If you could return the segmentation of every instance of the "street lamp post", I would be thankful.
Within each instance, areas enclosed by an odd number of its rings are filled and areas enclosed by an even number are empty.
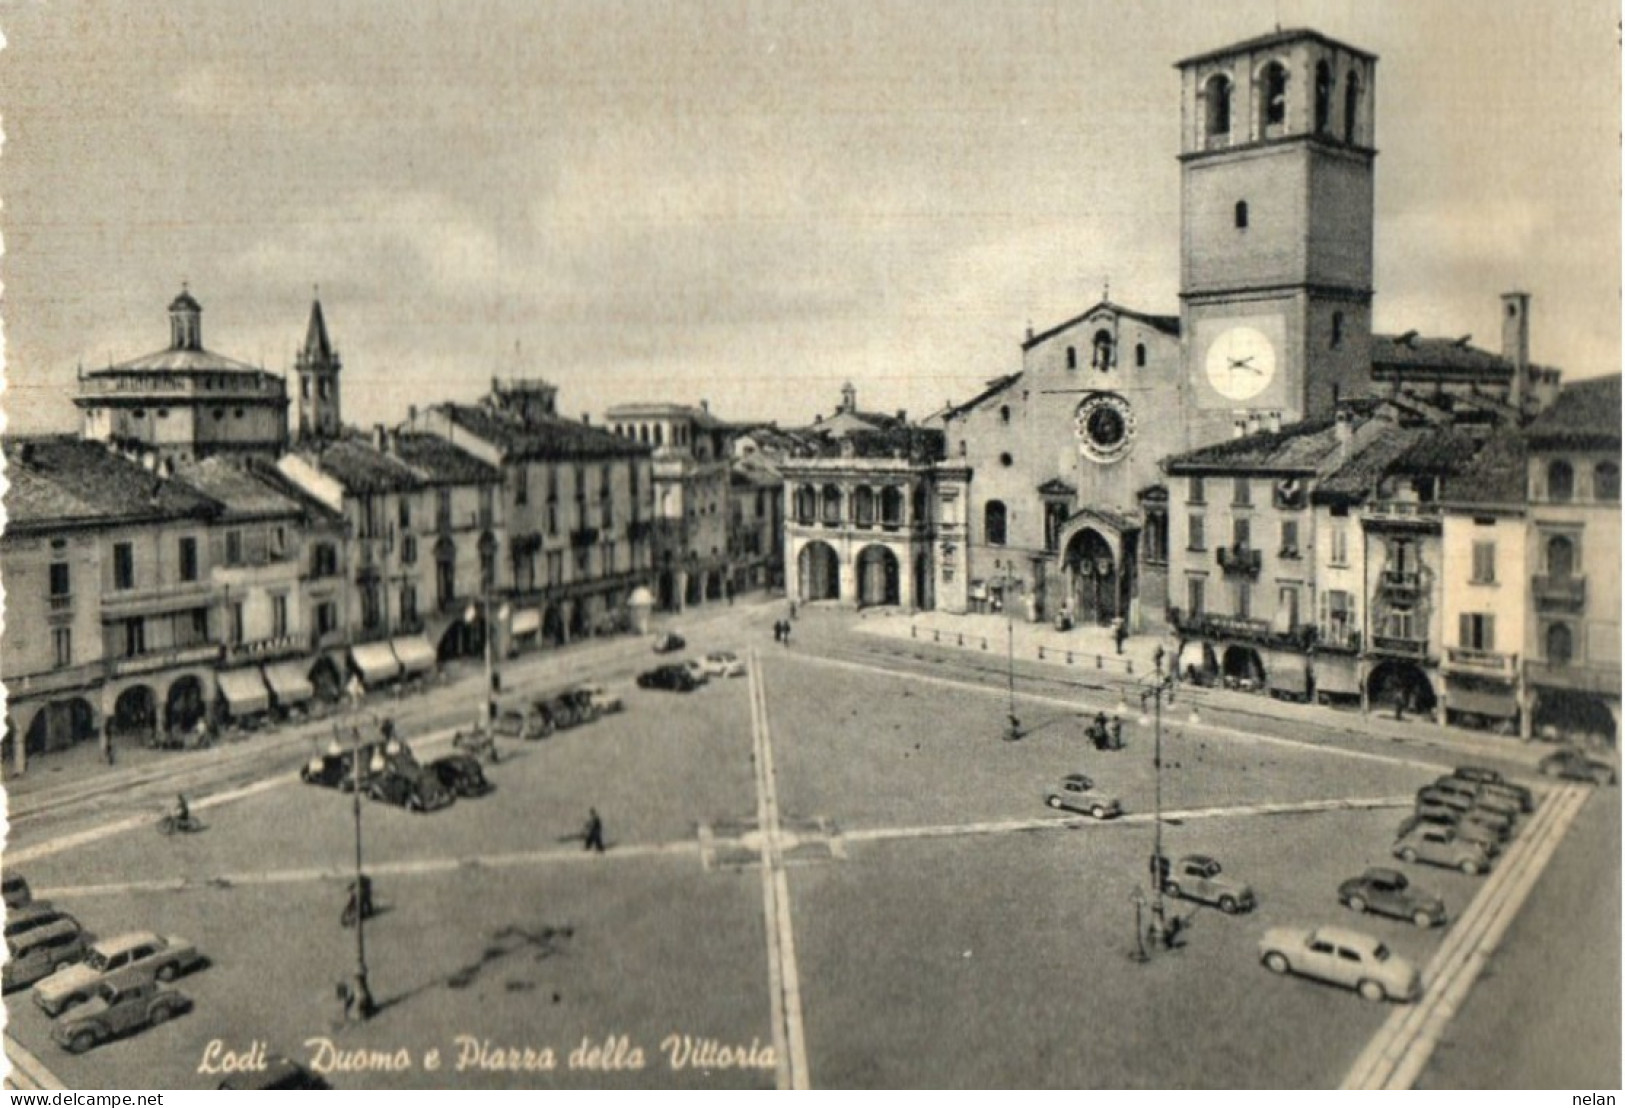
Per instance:
[[[488,586],[476,604],[471,604],[465,613],[465,621],[472,625],[477,616],[483,616],[484,691],[479,716],[481,731],[488,749],[494,753],[495,696],[497,691],[497,680],[494,655],[494,634],[496,620],[507,618],[508,610],[506,604],[499,611],[493,611],[493,600]]]
[[[1153,763],[1154,771],[1154,842],[1150,865],[1153,893],[1153,900],[1149,930],[1153,948],[1166,946],[1172,937],[1166,920],[1164,899],[1162,791],[1161,777],[1162,767],[1163,705],[1174,703],[1177,684],[1177,660],[1168,673],[1164,672],[1164,650],[1159,646],[1154,656],[1154,673],[1139,684],[1139,696],[1142,712],[1139,723],[1143,726],[1150,722],[1154,729]],[[1152,715],[1149,720],[1144,713],[1149,703]],[[1197,718],[1194,706],[1191,719]]]
[[[356,909],[355,914],[357,967],[353,997],[356,1011],[361,1019],[369,1019],[377,1010],[370,988],[365,939],[366,880],[363,857],[362,814],[361,742],[360,727],[356,726],[352,709],[352,787],[355,852],[355,882],[352,894]],[[352,706],[359,698],[352,694]]]

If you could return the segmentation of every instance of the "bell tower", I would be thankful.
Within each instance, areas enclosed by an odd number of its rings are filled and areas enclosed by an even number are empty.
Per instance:
[[[339,376],[342,366],[340,358],[330,342],[320,301],[314,298],[304,344],[297,354],[295,368],[298,380],[296,437],[302,440],[334,437],[342,430]]]
[[[1215,438],[1235,423],[1278,418],[1286,422],[1331,413],[1336,399],[1369,392],[1373,260],[1375,56],[1308,30],[1288,29],[1178,62],[1182,84],[1182,217],[1181,308],[1185,371],[1203,428]]]

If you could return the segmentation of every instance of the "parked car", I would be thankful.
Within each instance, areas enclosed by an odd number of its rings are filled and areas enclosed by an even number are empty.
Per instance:
[[[431,762],[427,768],[445,788],[457,797],[470,798],[483,796],[491,792],[494,787],[485,776],[478,759],[465,754],[449,754]]]
[[[7,991],[30,985],[83,959],[88,951],[92,936],[82,930],[71,917],[63,916],[54,922],[31,930],[17,939],[7,940],[8,958],[0,972],[0,987]]]
[[[715,651],[707,654],[702,662],[709,676],[726,677],[744,677],[747,671],[744,661],[733,652],[725,651]]]
[[[67,919],[76,929],[81,926],[74,917],[57,909],[48,901],[32,901],[28,904],[6,912],[4,927],[4,937],[10,945],[36,929]]]
[[[1412,1001],[1421,993],[1421,976],[1415,965],[1391,952],[1379,939],[1354,930],[1330,926],[1313,929],[1278,927],[1267,930],[1260,944],[1260,957],[1266,967],[1278,974],[1294,973],[1355,989],[1364,998],[1374,1001],[1387,1000]]]
[[[373,739],[354,747],[335,747],[311,759],[299,772],[304,783],[340,789],[343,793],[353,791],[356,784],[355,759],[359,756],[360,782],[363,789],[367,788],[374,776],[398,765],[415,766],[416,761],[409,746],[400,739]]]
[[[1492,859],[1502,851],[1501,838],[1498,833],[1480,824],[1463,820],[1464,814],[1450,808],[1419,806],[1417,812],[1401,821],[1396,833],[1396,838],[1404,838],[1419,824],[1424,823],[1454,830],[1460,839],[1479,845]]]
[[[1420,927],[1434,927],[1446,922],[1445,904],[1438,896],[1412,885],[1403,873],[1387,867],[1370,867],[1362,875],[1343,881],[1338,890],[1338,899],[1345,906],[1359,913],[1369,912],[1409,920]]]
[[[1463,765],[1455,768],[1453,776],[1466,780],[1505,794],[1517,800],[1523,812],[1532,812],[1535,807],[1535,798],[1532,790],[1525,786],[1508,781],[1499,771],[1486,767],[1471,765]]]
[[[703,685],[709,682],[710,674],[704,662],[696,659],[690,659],[680,663],[697,685]]]
[[[1430,797],[1418,801],[1415,810],[1417,814],[1425,814],[1435,817],[1431,822],[1445,822],[1447,817],[1450,823],[1464,827],[1476,827],[1486,834],[1497,845],[1511,838],[1514,826],[1512,820],[1503,813],[1491,811],[1475,806],[1465,808]]]
[[[1610,764],[1590,757],[1576,749],[1565,749],[1547,756],[1541,760],[1538,767],[1541,774],[1566,780],[1589,782],[1598,785],[1617,785],[1617,772]]]
[[[1459,837],[1453,829],[1424,822],[1420,822],[1393,845],[1393,855],[1409,863],[1422,862],[1457,869],[1470,876],[1488,872],[1491,866],[1491,856],[1481,845]]]
[[[28,882],[20,875],[5,875],[0,884],[3,888],[3,903],[7,909],[14,909],[19,908],[31,902],[32,896]]]
[[[1223,877],[1221,865],[1213,858],[1203,855],[1189,855],[1180,858],[1169,868],[1166,858],[1159,858],[1164,893],[1170,897],[1195,901],[1216,905],[1227,914],[1250,911],[1256,906],[1256,898],[1251,886]]]
[[[191,1009],[193,1003],[186,995],[147,980],[118,983],[107,981],[98,986],[95,996],[76,1010],[57,1019],[50,1032],[53,1042],[74,1053],[83,1053],[102,1043],[162,1023]]]
[[[674,690],[680,692],[691,692],[699,685],[686,668],[680,665],[667,665],[658,667],[639,675],[636,680],[637,685],[642,688]]]
[[[321,1076],[282,1055],[269,1055],[263,1069],[235,1073],[219,1083],[217,1088],[221,1090],[328,1090],[333,1087]]]
[[[133,932],[94,942],[82,962],[60,969],[37,983],[32,992],[33,1001],[47,1014],[54,1017],[66,1009],[89,1000],[103,982],[121,985],[155,979],[169,981],[204,964],[204,960],[191,942],[176,936],[161,937],[151,932]]]
[[[687,643],[682,636],[674,632],[665,632],[656,636],[653,646],[654,653],[669,653],[684,649]]]
[[[1431,787],[1437,791],[1451,793],[1464,797],[1477,807],[1505,815],[1510,819],[1516,818],[1523,810],[1520,801],[1506,793],[1493,790],[1481,784],[1451,775],[1445,775],[1437,779]]]
[[[436,774],[419,766],[395,765],[372,777],[367,786],[369,796],[373,799],[419,813],[436,811],[452,805],[456,795],[443,784]]]
[[[547,720],[550,729],[563,730],[596,721],[601,712],[588,693],[578,688],[563,692],[548,699],[535,701],[535,709]]]
[[[529,740],[541,740],[551,735],[554,729],[551,718],[534,705],[499,710],[493,721],[493,734],[500,736]]]
[[[603,685],[581,685],[574,691],[592,705],[600,715],[614,714],[623,711],[625,706],[621,695],[610,693]]]
[[[1114,818],[1122,814],[1122,806],[1118,798],[1096,791],[1093,781],[1084,774],[1074,773],[1065,776],[1045,793],[1045,803],[1051,808],[1069,810],[1090,815],[1096,819]]]
[[[1417,792],[1417,810],[1426,807],[1447,808],[1491,828],[1508,838],[1513,827],[1514,815],[1505,809],[1505,805],[1498,807],[1488,807],[1477,798],[1454,789],[1447,789],[1436,786],[1427,786]]]

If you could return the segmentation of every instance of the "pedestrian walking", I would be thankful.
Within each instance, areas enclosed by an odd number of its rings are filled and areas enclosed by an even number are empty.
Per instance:
[[[790,643],[791,637],[791,624],[787,621],[784,626],[783,643],[787,648]]]
[[[775,642],[782,642],[784,625],[782,620],[775,620],[773,627]]]
[[[595,808],[589,808],[589,816],[584,829],[583,837],[585,850],[591,850],[601,853],[605,850],[602,821]]]
[[[1125,621],[1119,618],[1113,621],[1113,636],[1117,654],[1122,656],[1124,644],[1128,636]]]

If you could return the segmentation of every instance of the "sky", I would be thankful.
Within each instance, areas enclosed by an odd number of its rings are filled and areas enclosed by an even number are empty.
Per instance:
[[[9,2],[0,5],[1,234],[8,430],[71,429],[76,373],[167,346],[166,306],[185,281],[204,308],[204,342],[215,351],[285,372],[303,335],[314,288],[344,362],[345,418],[363,424],[404,419],[408,405],[481,396],[494,376],[538,376],[558,385],[561,410],[575,416],[632,400],[706,401],[722,417],[803,423],[832,410],[849,379],[863,408],[924,414],[1019,366],[1023,333],[1072,318],[1102,297],[1145,312],[1178,313],[1180,59],[1282,27],[1308,27],[1377,54],[1376,330],[1499,339],[1499,293],[1530,291],[1532,357],[1575,378],[1620,372],[1620,59],[1618,2],[1477,0],[818,0],[609,0]]]

